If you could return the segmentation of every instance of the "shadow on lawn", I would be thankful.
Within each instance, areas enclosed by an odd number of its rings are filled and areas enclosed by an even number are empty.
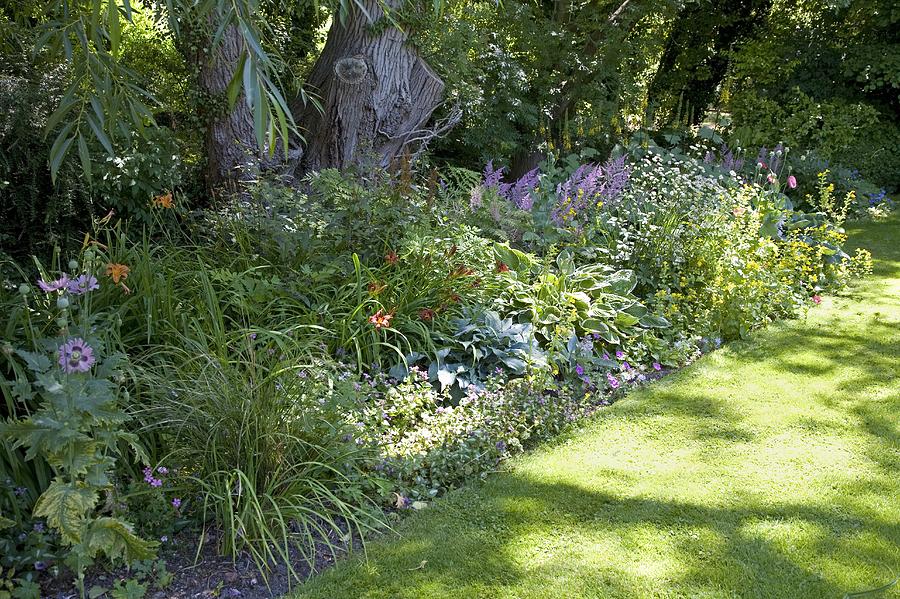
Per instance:
[[[756,524],[776,527],[788,522],[815,531],[815,539],[809,542],[816,557],[839,562],[850,559],[872,565],[896,563],[896,553],[888,549],[900,542],[900,524],[883,520],[863,520],[841,508],[815,509],[802,505],[752,505],[741,508],[699,506],[695,504],[638,497],[624,497],[592,491],[573,485],[511,476],[497,483],[489,498],[479,503],[480,515],[459,513],[457,518],[443,516],[437,528],[389,550],[393,559],[416,564],[427,559],[427,566],[399,580],[385,581],[396,597],[414,597],[424,589],[447,589],[433,596],[477,597],[501,595],[504,588],[515,587],[521,579],[547,580],[546,596],[633,597],[640,582],[634,573],[652,567],[656,547],[648,544],[648,536],[670,542],[665,549],[677,560],[664,575],[666,586],[689,596],[717,596],[766,597],[839,597],[852,590],[840,588],[817,572],[796,563],[772,542],[753,532]],[[571,555],[546,559],[536,556],[533,563],[523,563],[505,549],[537,533],[547,539],[573,533],[581,546],[595,533],[600,537],[613,538],[640,555],[650,556],[648,564],[607,562],[602,558],[587,565],[580,560],[598,557]],[[864,529],[882,540],[848,552],[841,548],[840,538]],[[578,573],[557,589],[561,574],[578,567]],[[457,496],[447,514],[466,509]],[[700,541],[693,530],[712,534],[712,542]],[[628,557],[629,551],[618,551],[619,559]],[[447,559],[447,554],[460,554],[460,559]],[[475,590],[493,589],[482,596]],[[535,514],[540,514],[539,527],[535,526]],[[478,564],[465,563],[474,556]],[[585,588],[571,588],[572,582]],[[504,527],[491,526],[503,521]]]

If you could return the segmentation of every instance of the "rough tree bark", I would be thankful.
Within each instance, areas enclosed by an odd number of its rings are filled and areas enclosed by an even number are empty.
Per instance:
[[[199,57],[199,82],[202,90],[214,100],[214,106],[220,102],[224,108],[211,112],[207,125],[206,141],[207,161],[207,184],[211,189],[232,186],[237,181],[252,177],[259,154],[255,139],[252,115],[242,91],[233,109],[229,110],[225,100],[225,92],[237,68],[243,45],[242,37],[235,25],[227,27],[219,44],[208,56],[204,54]]]
[[[364,4],[374,24],[358,9],[353,9],[343,23],[336,20],[330,30],[323,50],[306,83],[306,88],[319,95],[323,110],[298,100],[293,107],[293,113],[304,137],[303,150],[296,172],[300,175],[330,167],[344,168],[363,163],[376,163],[385,168],[421,136],[423,128],[441,101],[444,84],[407,41],[408,34],[395,27],[381,21],[385,16],[377,0],[365,0]],[[404,0],[386,0],[383,4],[389,9],[397,9]]]

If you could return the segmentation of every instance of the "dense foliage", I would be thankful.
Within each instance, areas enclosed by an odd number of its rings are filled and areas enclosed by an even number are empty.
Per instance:
[[[892,209],[900,152],[897,117],[896,12],[885,3],[751,2],[386,2],[387,18],[359,29],[368,41],[400,30],[408,55],[387,66],[355,57],[335,71],[345,100],[365,91],[369,69],[404,69],[410,57],[444,86],[444,102],[395,156],[376,155],[376,143],[337,118],[359,149],[344,168],[297,168],[305,150],[292,116],[317,103],[327,115],[336,94],[316,98],[301,82],[333,44],[325,27],[346,35],[373,6],[367,1],[283,4],[273,1],[131,3],[62,0],[0,8],[0,299],[0,597],[37,597],[51,585],[75,585],[82,594],[138,597],[171,581],[163,560],[181,543],[206,544],[235,559],[251,558],[264,577],[285,563],[290,577],[354,547],[406,508],[418,509],[443,492],[494,471],[503,460],[619,398],[623,393],[778,319],[794,318],[872,267],[868,252],[845,253],[847,218],[879,218]],[[96,569],[123,565],[134,574],[111,587],[84,588]],[[249,167],[232,178],[213,159],[239,146]],[[329,139],[322,156],[346,151],[345,140]]]

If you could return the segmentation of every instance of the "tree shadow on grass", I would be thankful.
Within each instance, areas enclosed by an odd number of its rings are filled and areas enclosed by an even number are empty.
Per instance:
[[[766,530],[789,524],[797,529],[812,531],[812,537],[800,540],[817,559],[850,565],[896,563],[897,555],[889,549],[900,543],[900,525],[896,522],[861,518],[838,507],[828,509],[788,503],[773,506],[750,503],[741,507],[714,507],[642,497],[613,495],[562,482],[551,483],[508,474],[494,482],[485,498],[469,490],[449,498],[437,513],[415,517],[428,519],[428,526],[415,526],[404,542],[390,544],[374,553],[375,563],[390,561],[393,568],[407,563],[409,573],[387,579],[375,574],[371,580],[374,597],[641,597],[662,583],[661,596],[708,597],[839,597],[854,588],[843,588],[821,573],[817,563],[798,563],[778,539],[766,538]],[[864,530],[884,541],[844,551],[840,539]],[[666,544],[667,562],[655,564],[657,544]],[[591,550],[606,546],[620,546],[616,554],[599,556]],[[479,501],[477,515],[470,511],[471,501]],[[520,553],[524,542],[530,550]],[[655,569],[655,576],[641,575]]]

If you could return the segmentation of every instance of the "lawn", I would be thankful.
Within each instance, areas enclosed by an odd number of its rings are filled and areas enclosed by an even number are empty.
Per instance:
[[[457,491],[401,522],[396,534],[369,543],[367,559],[349,559],[299,588],[296,597],[483,598],[558,597],[825,598],[884,585],[900,574],[900,349],[900,220],[853,226],[851,242],[870,249],[876,258],[875,276],[810,310],[806,318],[774,325],[744,342],[732,343],[683,370],[620,401],[566,437],[520,459],[485,484]],[[877,597],[900,597],[900,584]]]

